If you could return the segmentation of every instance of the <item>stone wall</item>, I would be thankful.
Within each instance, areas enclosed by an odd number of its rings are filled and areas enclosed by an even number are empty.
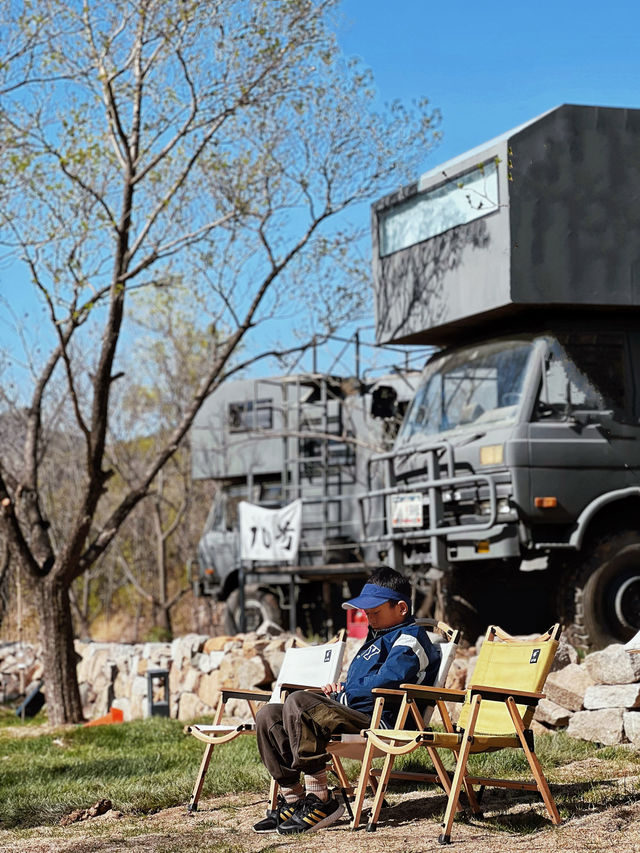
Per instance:
[[[112,707],[122,709],[125,720],[144,718],[149,713],[148,670],[167,670],[170,693],[170,716],[185,721],[212,714],[223,686],[269,690],[279,671],[286,650],[295,641],[291,635],[261,636],[254,633],[231,637],[190,634],[168,643],[129,644],[76,642],[78,657],[78,678],[85,717],[89,720],[102,716]],[[540,702],[534,719],[538,732],[565,728],[570,736],[607,744],[631,743],[640,748],[640,655],[628,654],[620,644],[589,655],[579,664],[576,650],[562,640],[544,690],[546,698]],[[0,702],[15,702],[44,678],[38,646],[3,642],[0,646]],[[447,684],[451,687],[463,687],[470,682],[477,648],[459,654],[452,666]],[[244,719],[248,716],[245,702],[228,702],[227,711],[233,718]],[[363,641],[349,638],[342,673]],[[155,701],[162,699],[159,680],[154,680]],[[459,707],[453,704],[451,711],[456,714]]]
[[[289,633],[273,637],[248,634],[233,637],[213,637],[191,634],[166,643],[127,644],[75,642],[78,658],[78,679],[85,718],[89,720],[105,715],[111,707],[121,708],[125,721],[143,718],[149,715],[149,670],[167,670],[170,695],[170,716],[185,721],[213,713],[222,686],[270,690],[280,668],[285,652],[296,641]],[[0,701],[15,701],[39,682],[43,675],[37,647],[3,643],[0,647],[0,672],[2,676]],[[245,702],[227,704],[228,714],[240,719],[248,716]],[[361,640],[348,640],[345,667],[360,644]],[[163,699],[162,681],[153,679],[154,701]]]
[[[565,729],[570,736],[609,745],[630,743],[640,748],[640,654],[629,654],[621,644],[614,644],[601,651],[591,653],[579,664],[577,651],[562,638],[543,691],[547,697],[538,704],[534,718],[534,729],[539,732]],[[448,686],[463,687],[470,683],[475,659],[473,655],[467,658],[460,656],[454,661],[448,682]],[[458,712],[454,704],[450,710]]]

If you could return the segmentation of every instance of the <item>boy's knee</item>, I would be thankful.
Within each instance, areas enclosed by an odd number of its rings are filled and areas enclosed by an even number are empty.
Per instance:
[[[319,700],[318,694],[302,690],[298,690],[288,695],[283,706],[283,718],[287,716],[298,714],[303,711],[318,704]]]
[[[275,703],[266,703],[258,709],[256,716],[256,727],[262,730],[268,730],[274,725],[282,722],[282,715],[283,705]]]

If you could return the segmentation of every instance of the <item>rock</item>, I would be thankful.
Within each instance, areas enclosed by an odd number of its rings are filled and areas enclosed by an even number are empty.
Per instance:
[[[196,652],[201,651],[208,637],[201,635],[189,634],[182,637],[174,639],[171,645],[171,658],[173,662],[179,669],[183,667],[185,662],[189,662],[191,658]]]
[[[157,668],[160,663],[161,659],[167,660],[171,658],[172,652],[172,643],[167,643],[155,642],[153,643],[145,643],[142,647],[142,654],[143,658],[152,661],[147,668]],[[187,635],[190,636],[198,636],[196,635]]]
[[[201,716],[206,713],[211,713],[211,709],[206,706],[198,696],[192,693],[184,693],[180,696],[178,714],[178,719],[182,721],[189,721]]]
[[[559,671],[571,664],[578,664],[578,652],[568,641],[563,634],[560,638],[558,648],[551,667],[551,672]]]
[[[241,656],[227,655],[222,661],[218,670],[220,677],[221,685],[238,688],[270,687],[271,672],[263,659],[257,656],[250,658],[245,658]]]
[[[192,666],[197,667],[202,673],[207,674],[211,672],[219,667],[224,657],[224,651],[214,651],[207,653],[205,652],[197,654],[192,658]]]
[[[597,685],[587,688],[584,699],[584,708],[588,710],[610,708],[622,708],[629,709],[640,708],[640,684],[616,684],[607,685]]]
[[[132,720],[131,707],[131,703],[129,699],[125,697],[115,698],[111,706],[122,711],[123,713],[123,721],[128,722]]]
[[[269,644],[269,640],[264,638],[260,639],[256,637],[249,638],[243,643],[242,652],[245,657],[252,657],[256,655],[262,655],[265,649]]]
[[[226,643],[233,638],[226,635],[210,638],[204,643],[203,652],[208,653],[219,651],[223,651]]]
[[[84,821],[97,816],[104,814],[112,809],[112,802],[107,799],[101,799],[88,809],[78,809],[63,817],[58,823],[62,826],[66,826],[79,821]]]
[[[583,698],[588,687],[593,686],[594,682],[585,667],[577,664],[572,664],[559,671],[550,673],[547,678],[544,689],[547,698],[567,709],[573,711],[580,711],[583,706]]]
[[[549,734],[553,731],[548,727],[534,718],[531,722],[529,727],[534,735]]]
[[[242,722],[253,722],[253,718],[246,700],[230,699],[225,706],[225,718],[229,718],[233,721]],[[259,704],[257,708],[261,707]]]
[[[640,681],[640,655],[632,655],[627,653],[622,644],[614,644],[601,651],[593,652],[585,658],[583,664],[595,684],[628,684]]]
[[[198,685],[202,677],[202,673],[193,667],[187,668],[187,670],[182,681],[181,690],[185,692],[193,693],[197,692]]]
[[[198,695],[204,703],[213,708],[217,706],[220,695],[221,682],[219,673],[217,671],[210,674],[204,674],[201,679],[197,691]]]
[[[589,711],[579,711],[571,717],[567,730],[567,734],[576,738],[608,745],[614,745],[626,742],[623,718],[625,711],[620,708]]]
[[[626,711],[623,715],[624,732],[628,740],[635,746],[640,748],[640,711]]]
[[[452,689],[464,689],[466,685],[467,673],[468,669],[466,661],[461,659],[454,659],[449,670],[445,687]]]
[[[534,716],[534,720],[540,723],[556,728],[567,726],[572,715],[572,712],[552,701],[548,699],[542,699],[538,704]]]
[[[284,642],[281,638],[270,641],[264,649],[262,653],[262,657],[268,663],[271,670],[276,677],[280,670],[285,655]]]

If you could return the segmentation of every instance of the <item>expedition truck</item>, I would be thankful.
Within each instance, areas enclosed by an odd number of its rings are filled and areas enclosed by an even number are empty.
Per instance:
[[[465,629],[471,643],[491,620],[520,633],[543,629],[548,619],[561,619],[575,644],[591,649],[628,639],[640,629],[640,110],[562,105],[423,175],[417,182],[381,199],[372,209],[376,336],[379,343],[436,345],[439,349],[429,360],[391,452],[374,456],[370,464],[386,466],[383,488],[372,483],[362,507],[383,503],[382,519],[369,512],[363,542],[423,583],[434,583],[440,612]]]
[[[379,379],[362,377],[357,367],[352,376],[343,377],[315,372],[264,379],[243,379],[227,382],[209,397],[196,419],[192,433],[192,466],[194,479],[213,479],[217,489],[198,550],[198,568],[194,583],[195,595],[210,595],[225,603],[224,628],[228,633],[254,629],[266,621],[300,628],[306,634],[329,634],[335,626],[342,627],[345,612],[340,609],[345,595],[354,594],[375,564],[377,553],[358,544],[362,538],[358,496],[366,489],[368,471],[376,481],[376,466],[367,465],[373,453],[390,448],[407,405],[414,393],[419,372],[403,368]],[[279,508],[298,498],[302,500],[301,539],[296,563],[265,561],[260,565],[240,560],[238,502],[246,501],[268,508]],[[394,358],[401,362],[403,357],[395,351]]]

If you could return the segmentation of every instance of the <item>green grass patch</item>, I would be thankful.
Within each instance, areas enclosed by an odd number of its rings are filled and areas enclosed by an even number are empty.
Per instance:
[[[114,808],[132,816],[188,803],[205,745],[184,733],[182,722],[158,718],[110,726],[80,727],[43,733],[26,729],[15,737],[12,719],[7,715],[0,717],[0,827],[31,832],[30,827],[56,824],[62,816],[76,809],[87,808],[101,798],[111,799]],[[613,747],[602,747],[558,733],[536,737],[536,750],[564,816],[640,799],[640,785],[631,777],[626,785],[611,777],[640,776],[640,756],[636,751]],[[205,780],[202,797],[240,792],[254,792],[266,796],[269,778],[258,756],[255,736],[245,736],[217,748]],[[502,750],[470,758],[470,770],[473,775],[529,779],[531,773],[521,750]],[[538,814],[538,798],[529,792],[512,793],[507,796],[536,805],[536,809],[495,819],[495,828],[523,834],[541,829],[547,820]],[[427,750],[420,749],[396,762],[395,768],[421,772],[431,772]],[[604,761],[602,778],[586,778],[578,763],[575,774],[567,774],[566,765],[591,759]],[[486,797],[500,810],[505,791],[489,789]],[[345,762],[348,774],[355,780],[360,768],[359,762]],[[443,750],[442,756],[449,771],[454,767],[452,753]],[[413,789],[415,785],[395,782],[390,792]]]
[[[3,704],[0,708],[0,734],[3,728],[17,726],[26,726],[34,728],[41,725],[46,724],[47,720],[46,711],[44,708],[33,717],[25,717],[24,721],[17,715],[15,710]]]
[[[146,813],[188,802],[205,745],[184,734],[182,722],[152,717],[147,720],[115,725],[56,731],[44,735],[16,737],[0,729],[0,825],[5,828],[34,826],[53,823],[74,809],[89,807],[101,798],[110,798],[115,809],[130,813]],[[220,761],[212,760],[203,789],[203,796],[242,791],[264,792],[268,784],[268,776],[260,761],[254,736],[241,737],[219,748]]]

